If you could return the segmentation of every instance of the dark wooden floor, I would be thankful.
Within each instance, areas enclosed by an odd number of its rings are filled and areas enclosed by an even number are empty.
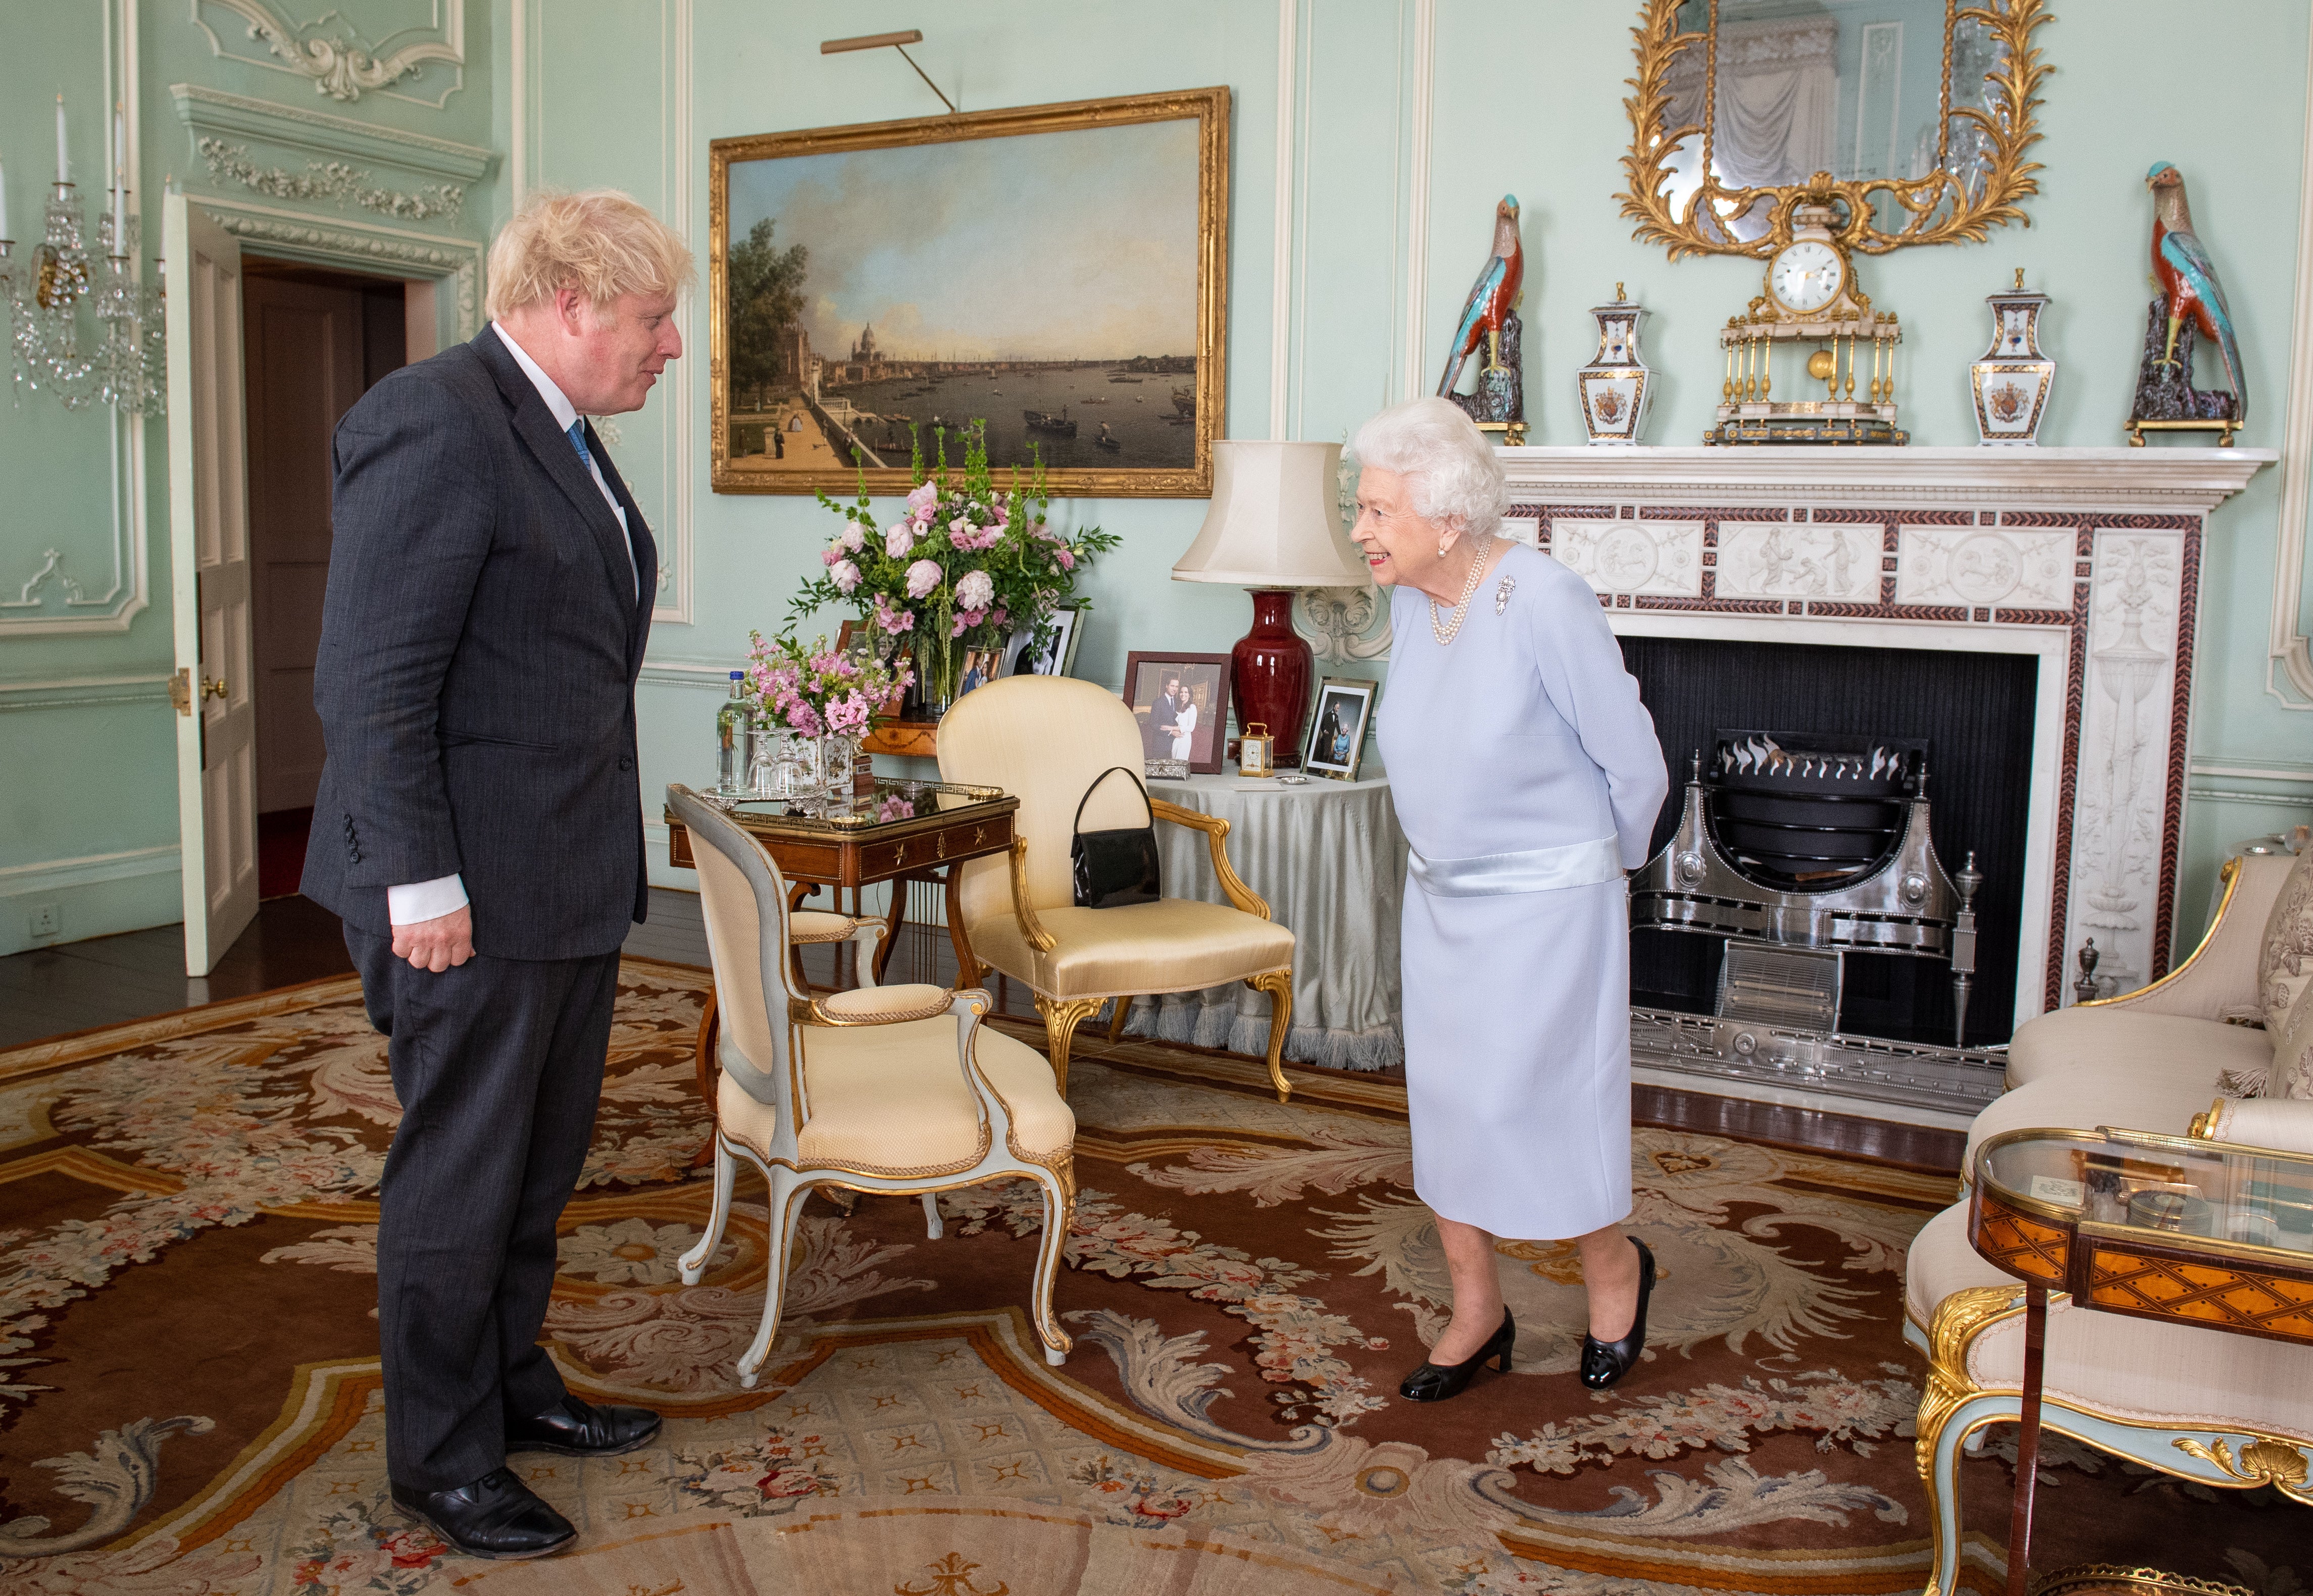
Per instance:
[[[171,925],[0,958],[0,1048],[352,971],[337,917],[303,898],[286,897],[263,901],[257,917],[207,978],[184,976],[182,927]],[[1717,1135],[1944,1172],[1957,1172],[1966,1143],[1962,1133],[1640,1084],[1633,1089],[1633,1117],[1637,1124]],[[705,969],[708,956],[696,895],[654,888],[650,919],[629,935],[627,952]],[[956,963],[945,933],[911,925],[903,926],[885,980],[953,983]],[[806,949],[806,977],[816,986],[850,985],[849,969],[835,967],[849,948]],[[1033,1018],[1033,997],[1019,985],[991,975],[987,983],[1004,1013]],[[1403,1069],[1355,1074],[1357,1080],[1403,1079]]]

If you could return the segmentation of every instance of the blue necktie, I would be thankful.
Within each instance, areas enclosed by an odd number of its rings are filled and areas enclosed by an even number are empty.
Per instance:
[[[585,440],[585,424],[582,417],[572,423],[567,433],[583,465],[592,471],[591,454]],[[639,571],[635,560],[630,536],[627,536],[627,552],[638,594],[639,594]],[[625,535],[623,513],[619,515],[623,537]]]

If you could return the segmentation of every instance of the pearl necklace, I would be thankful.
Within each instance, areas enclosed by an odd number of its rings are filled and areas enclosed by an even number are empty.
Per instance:
[[[1453,611],[1450,622],[1441,625],[1439,606],[1435,597],[1430,598],[1430,618],[1434,637],[1440,646],[1448,645],[1456,639],[1465,618],[1473,594],[1484,567],[1491,539],[1476,548],[1458,604]]]

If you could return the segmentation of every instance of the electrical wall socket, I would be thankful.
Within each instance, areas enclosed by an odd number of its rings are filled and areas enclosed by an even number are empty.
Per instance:
[[[54,937],[61,933],[61,906],[50,903],[32,906],[30,912],[30,934],[35,938]]]

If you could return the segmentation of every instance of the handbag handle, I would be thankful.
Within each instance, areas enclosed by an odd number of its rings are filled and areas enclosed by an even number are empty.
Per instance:
[[[1144,808],[1148,816],[1148,823],[1152,829],[1154,821],[1153,809],[1141,779],[1126,766],[1111,767],[1100,774],[1087,787],[1080,802],[1071,826],[1072,836],[1080,831],[1082,812],[1091,795],[1109,775],[1121,772],[1127,775],[1139,790],[1144,802]]]

